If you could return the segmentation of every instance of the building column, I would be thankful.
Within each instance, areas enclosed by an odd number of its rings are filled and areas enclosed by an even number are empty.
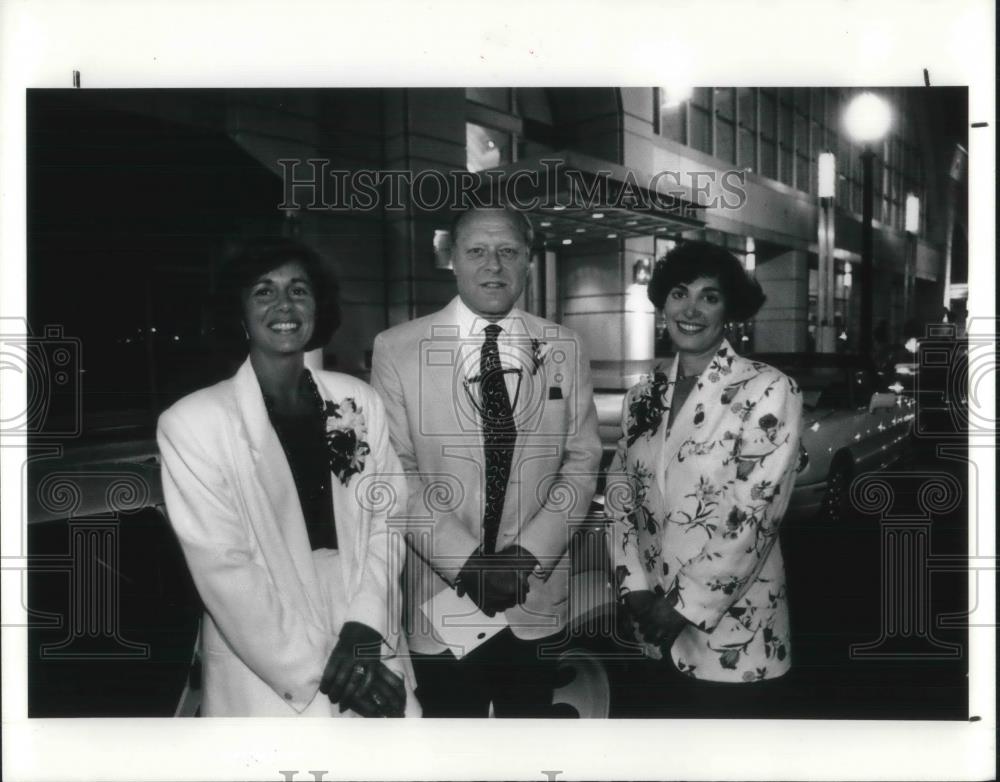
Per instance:
[[[808,267],[808,253],[800,250],[792,250],[759,264],[756,269],[756,277],[762,286],[767,299],[755,319],[754,338],[755,352],[805,352],[807,345],[808,297],[809,272]]]
[[[628,388],[650,369],[654,359],[655,311],[646,294],[646,286],[633,284],[633,265],[640,257],[653,258],[653,237],[602,242],[559,250],[558,266],[559,292],[563,324],[578,332],[590,355],[595,388]]]

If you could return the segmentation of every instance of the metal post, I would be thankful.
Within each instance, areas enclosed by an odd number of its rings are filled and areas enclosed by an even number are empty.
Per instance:
[[[873,162],[875,154],[867,145],[861,155],[863,171],[863,209],[861,271],[861,303],[859,345],[859,352],[865,356],[872,356],[873,334],[873,215]]]
[[[903,319],[904,329],[909,327],[909,322],[913,317],[914,308],[913,304],[917,243],[915,234],[907,234],[907,252],[904,270],[904,315]],[[913,336],[904,333],[904,337]]]
[[[834,324],[834,266],[832,234],[834,217],[831,198],[821,197],[819,201],[818,220],[818,272],[816,352],[821,353],[835,353],[836,336]]]

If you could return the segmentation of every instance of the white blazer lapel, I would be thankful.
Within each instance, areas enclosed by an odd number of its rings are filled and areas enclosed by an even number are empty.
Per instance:
[[[547,401],[549,384],[554,380],[547,376],[543,366],[536,367],[533,358],[533,344],[541,344],[542,335],[530,331],[526,318],[520,317],[515,320],[512,329],[514,348],[511,352],[512,360],[521,371],[516,401],[512,396],[512,409],[517,431],[512,463],[512,476],[518,474],[518,466],[523,456],[525,447],[531,440],[533,434],[544,434],[542,427],[544,408]]]
[[[737,374],[738,364],[732,360],[736,355],[727,340],[723,339],[718,351],[699,376],[694,387],[683,404],[684,414],[681,418],[681,410],[674,410],[674,419],[660,453],[657,475],[657,480],[662,496],[668,498],[665,489],[668,465],[667,460],[677,453],[684,440],[692,435],[692,416],[688,414],[697,408],[698,404],[708,401],[711,406],[720,405],[718,398],[722,387],[729,384]],[[672,406],[679,359],[676,356],[669,376],[670,384],[667,394],[667,406]],[[720,410],[712,410],[713,415],[721,414]]]
[[[268,569],[281,593],[301,596],[301,604],[309,606],[317,622],[323,625],[322,595],[315,572],[307,532],[293,477],[279,439],[270,423],[257,378],[248,359],[234,377],[237,411],[243,425],[242,435],[249,457],[248,469],[237,469],[237,478],[242,484],[238,496],[245,498],[247,516],[259,540]]]
[[[655,480],[661,497],[667,498],[666,483],[667,454],[673,453],[681,436],[677,426],[669,424],[669,418],[673,402],[675,383],[679,368],[679,357],[675,357],[667,376],[668,384],[664,400],[666,408],[664,411],[660,430],[652,435],[659,442],[659,446],[656,450],[656,459]]]

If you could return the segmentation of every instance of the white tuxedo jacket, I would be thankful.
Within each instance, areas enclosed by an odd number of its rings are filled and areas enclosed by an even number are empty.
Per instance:
[[[324,666],[338,638],[321,580],[327,575],[316,570],[292,473],[268,415],[256,375],[248,359],[232,378],[184,397],[160,416],[158,427],[164,491],[169,516],[206,609],[202,632],[204,683],[203,713],[207,716],[328,716],[338,711],[318,689]],[[362,471],[352,476],[347,486],[331,475],[340,564],[348,603],[343,616],[376,629],[393,650],[399,642],[398,578],[403,560],[402,536],[390,533],[386,520],[394,502],[405,502],[406,486],[399,476],[401,466],[391,448],[382,403],[369,385],[347,375],[313,370],[314,379],[322,399],[339,402],[351,396],[364,415],[371,452]],[[418,708],[410,690],[408,713]]]
[[[419,608],[427,600],[453,583],[467,559],[480,544],[484,512],[484,458],[476,383],[464,383],[478,373],[482,335],[461,334],[457,297],[441,311],[382,332],[375,339],[372,382],[385,401],[391,440],[406,473],[410,497],[406,513],[410,546],[403,585],[405,621],[411,650],[435,654],[447,648]],[[532,315],[514,311],[510,335],[501,338],[501,362],[521,368],[520,386],[511,375],[509,382],[518,436],[495,550],[518,543],[537,557],[543,569],[531,577],[527,602],[506,611],[506,620],[518,638],[539,638],[559,632],[566,623],[569,580],[568,546],[571,522],[585,519],[595,487],[601,451],[587,354],[577,336],[568,329]]]

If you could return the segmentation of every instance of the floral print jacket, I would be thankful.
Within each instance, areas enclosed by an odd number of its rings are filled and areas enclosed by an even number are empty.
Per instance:
[[[622,438],[607,481],[606,505],[615,522],[616,574],[620,593],[646,588],[665,594],[677,591],[677,610],[690,621],[671,647],[670,658],[681,673],[712,681],[747,682],[781,676],[790,666],[789,626],[783,561],[776,537],[800,461],[801,394],[795,382],[768,365],[739,357],[725,340],[668,428],[667,424],[677,370],[676,358],[667,375],[658,371],[629,390],[623,404]],[[663,651],[646,645],[647,654],[659,658]]]

